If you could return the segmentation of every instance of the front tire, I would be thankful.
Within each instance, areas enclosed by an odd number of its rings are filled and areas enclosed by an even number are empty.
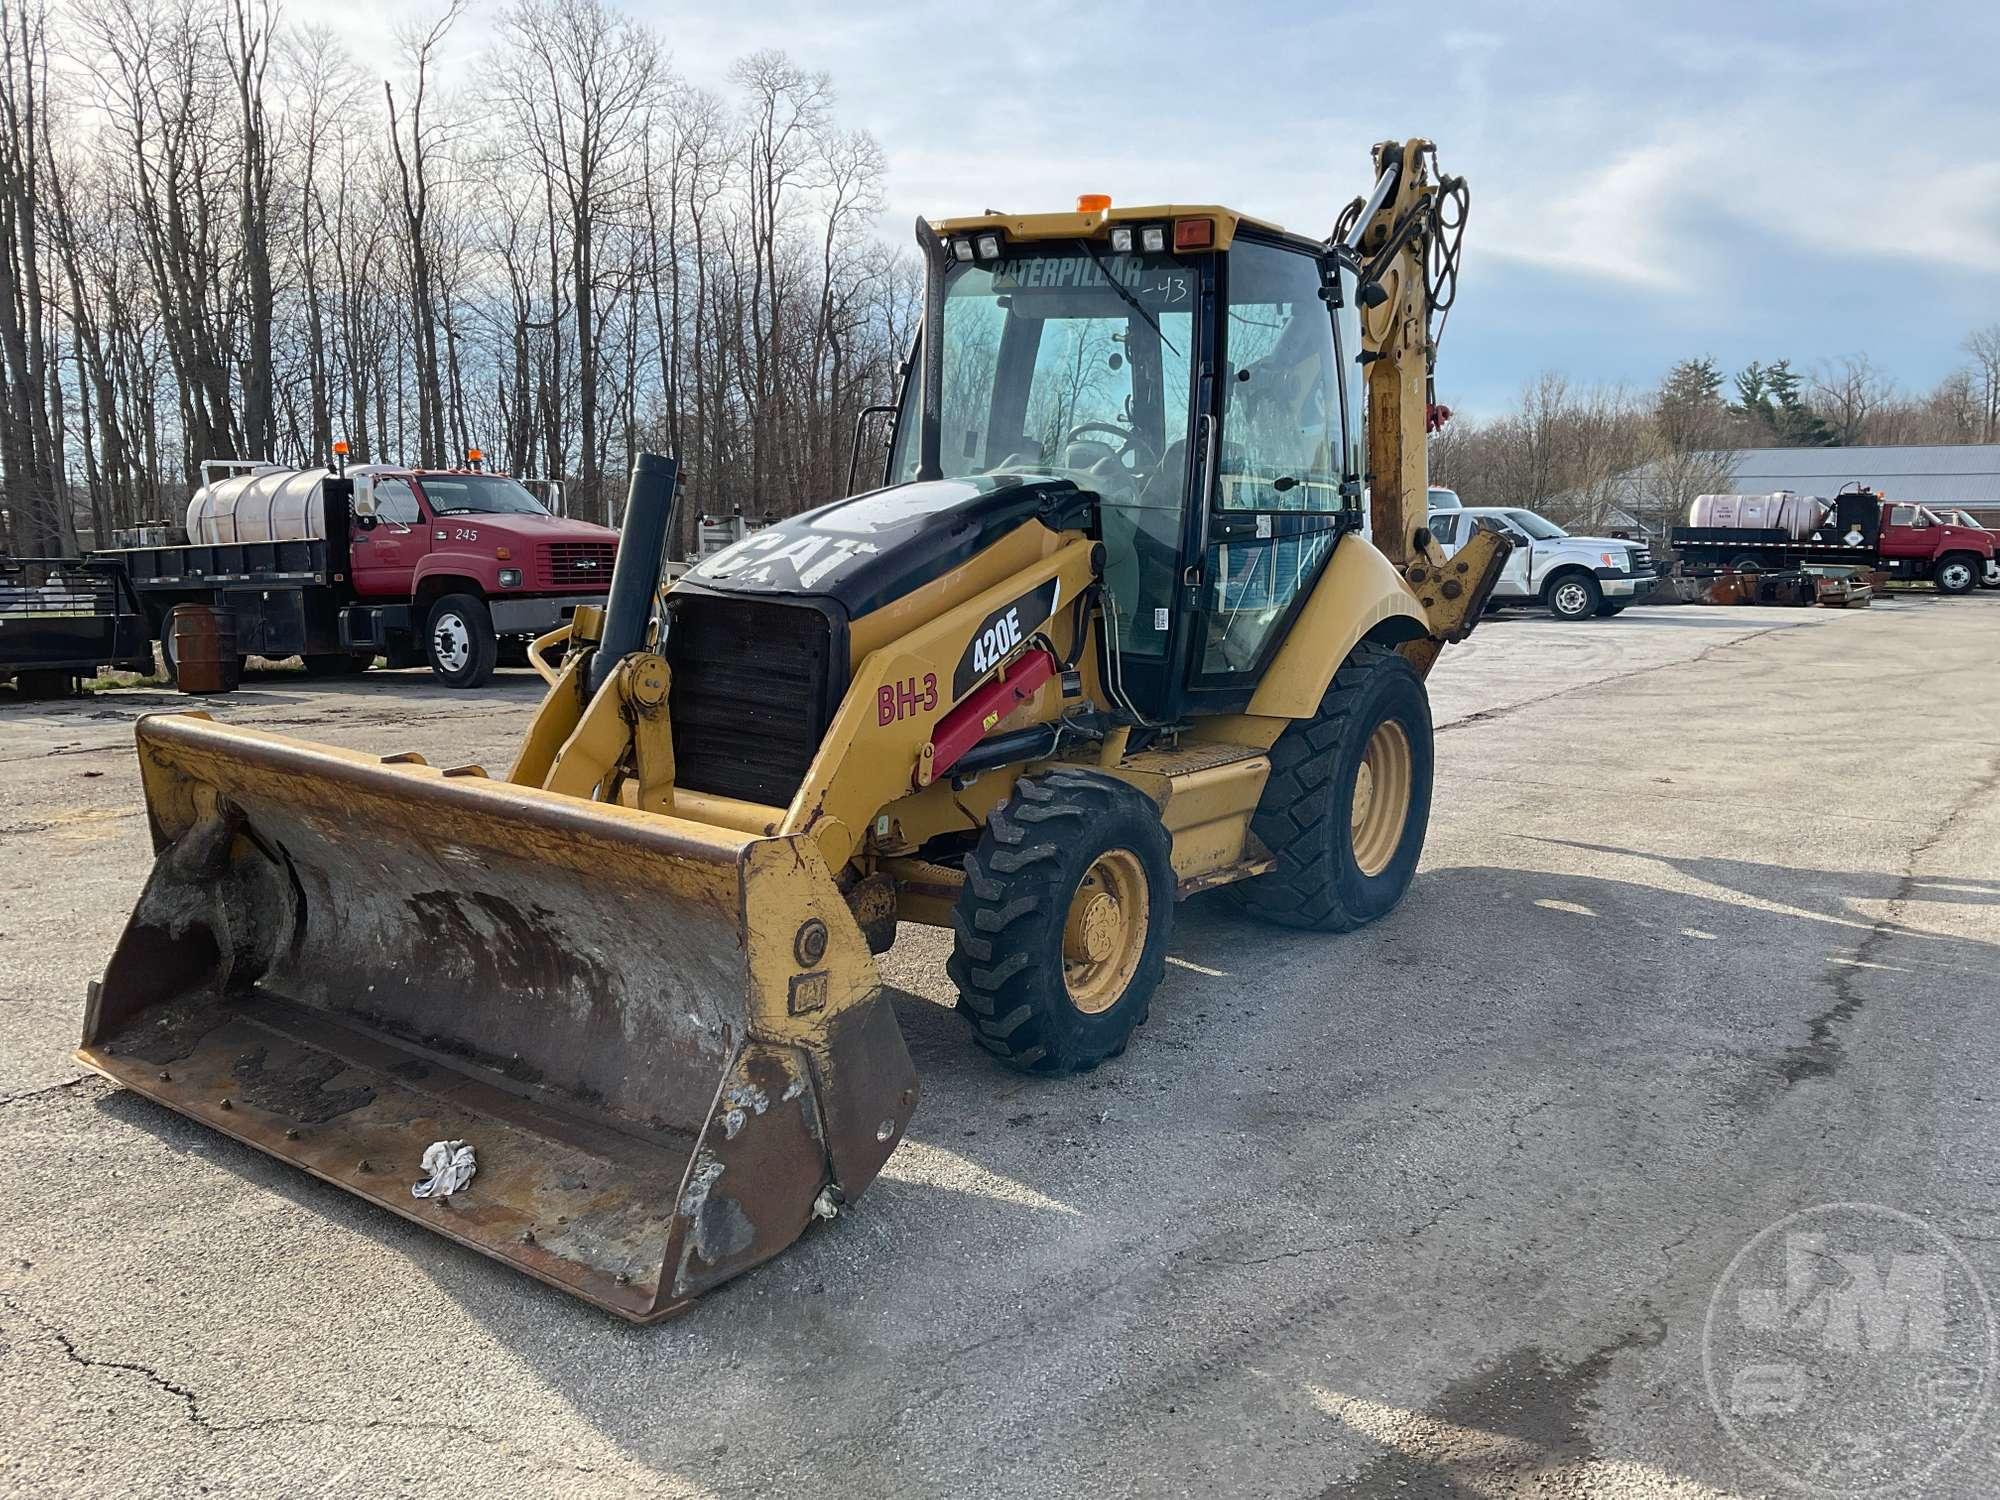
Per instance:
[[[2000,558],[1983,559],[1980,587],[1987,589],[2000,589]]]
[[[1595,578],[1586,573],[1571,571],[1556,576],[1547,587],[1544,601],[1550,614],[1560,621],[1576,621],[1594,617],[1602,601],[1601,590]]]
[[[1363,641],[1339,668],[1315,717],[1290,724],[1272,748],[1272,769],[1251,828],[1278,863],[1273,871],[1229,888],[1236,903],[1249,914],[1276,925],[1330,932],[1348,931],[1378,919],[1398,904],[1414,875],[1427,831],[1434,757],[1432,721],[1423,681],[1409,661],[1386,646]]]
[[[1951,554],[1940,560],[1934,572],[1934,582],[1938,592],[1947,595],[1960,595],[1970,592],[1978,583],[1982,570],[1979,561],[1966,554]]]
[[[434,675],[450,688],[474,688],[491,679],[497,662],[498,645],[487,604],[473,595],[453,594],[441,597],[431,611],[426,630],[427,652]]]
[[[1176,889],[1169,857],[1171,842],[1152,800],[1128,784],[1082,771],[1058,770],[1018,781],[1011,799],[993,812],[965,868],[966,880],[954,910],[955,949],[946,966],[979,1045],[1020,1072],[1051,1075],[1087,1071],[1123,1051],[1132,1033],[1146,1018],[1164,967]]]

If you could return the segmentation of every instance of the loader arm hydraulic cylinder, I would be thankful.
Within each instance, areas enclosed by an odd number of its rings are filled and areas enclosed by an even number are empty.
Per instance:
[[[595,695],[623,658],[647,647],[647,633],[670,534],[677,480],[677,460],[669,456],[641,452],[631,476],[623,527],[605,611],[603,633],[591,666],[589,689]]]

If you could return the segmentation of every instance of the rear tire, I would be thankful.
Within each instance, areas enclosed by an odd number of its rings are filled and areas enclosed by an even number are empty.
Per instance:
[[[978,1044],[1012,1068],[1048,1076],[1086,1071],[1123,1051],[1132,1033],[1146,1018],[1164,967],[1176,888],[1169,858],[1171,842],[1152,800],[1128,784],[1083,771],[1057,770],[1019,781],[1010,800],[994,811],[965,867],[966,881],[953,914],[957,943],[947,966]]]
[[[488,605],[475,595],[454,594],[441,597],[431,611],[426,630],[427,653],[434,674],[446,685],[456,688],[473,688],[484,684],[492,677],[497,659],[497,642]]]
[[[1272,769],[1251,828],[1278,863],[1274,871],[1228,888],[1239,907],[1261,920],[1288,927],[1332,932],[1349,931],[1383,916],[1401,900],[1416,869],[1427,830],[1434,756],[1431,717],[1423,681],[1408,660],[1386,646],[1363,641],[1337,671],[1314,718],[1295,722],[1282,733],[1271,751]],[[1403,807],[1400,829],[1383,829],[1376,809],[1378,797]],[[1370,766],[1366,793],[1361,786],[1363,764]]]
[[[1575,621],[1591,618],[1597,611],[1602,599],[1601,590],[1595,578],[1579,570],[1558,574],[1545,589],[1544,602],[1550,614],[1560,621]]]
[[[1934,571],[1933,580],[1939,593],[1949,595],[1961,595],[1972,591],[1978,584],[1982,570],[1981,561],[1968,554],[1950,554],[1939,561]]]

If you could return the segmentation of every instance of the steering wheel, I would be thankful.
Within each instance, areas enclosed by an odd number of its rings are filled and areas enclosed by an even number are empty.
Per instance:
[[[1114,457],[1122,465],[1128,454],[1135,455],[1135,466],[1140,462],[1157,462],[1159,456],[1150,443],[1135,429],[1126,429],[1106,421],[1086,421],[1073,426],[1064,438],[1065,445],[1083,435],[1093,432],[1105,433],[1119,440],[1120,445]]]

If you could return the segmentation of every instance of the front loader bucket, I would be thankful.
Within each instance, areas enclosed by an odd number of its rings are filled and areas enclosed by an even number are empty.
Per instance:
[[[137,743],[158,862],[101,982],[91,987],[80,1060],[158,1102],[631,1320],[658,1318],[789,1245],[815,1216],[864,1190],[900,1139],[918,1097],[913,1068],[862,936],[816,847],[806,838],[753,836],[428,767],[413,757],[375,757],[173,715],[141,720]],[[418,1200],[411,1192],[427,1145],[455,1139],[474,1148],[477,1175],[454,1196]]]

